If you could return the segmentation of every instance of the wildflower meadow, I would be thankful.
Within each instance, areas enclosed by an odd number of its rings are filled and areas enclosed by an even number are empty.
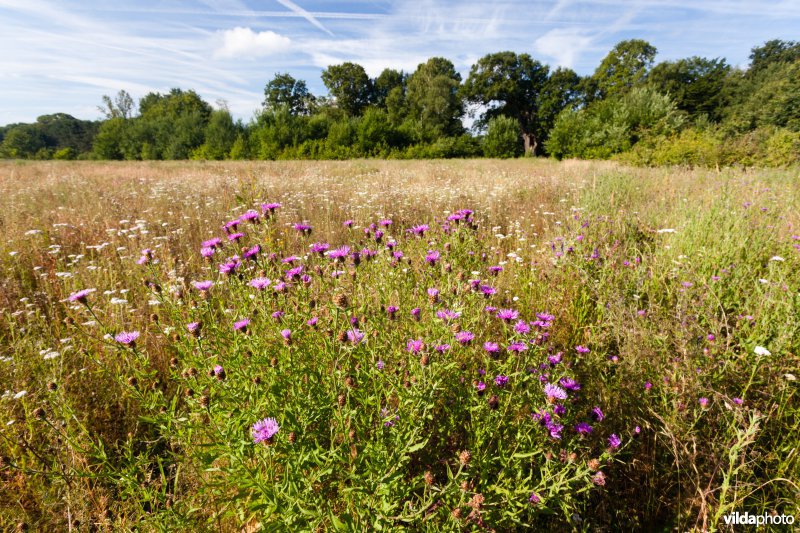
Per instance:
[[[797,377],[800,372],[800,197],[797,170],[742,170],[632,169],[614,163],[524,160],[168,163],[0,162],[0,529],[67,531],[174,530],[203,531],[600,531],[733,530],[724,517],[733,513],[800,515],[800,424]]]

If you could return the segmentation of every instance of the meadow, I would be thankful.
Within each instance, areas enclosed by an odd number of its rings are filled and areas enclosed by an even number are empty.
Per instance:
[[[730,512],[800,516],[800,424],[797,377],[800,366],[800,178],[799,170],[630,168],[613,162],[523,160],[291,162],[0,162],[0,529],[68,531],[173,530],[210,531],[521,530],[590,531],[733,530],[724,520]]]

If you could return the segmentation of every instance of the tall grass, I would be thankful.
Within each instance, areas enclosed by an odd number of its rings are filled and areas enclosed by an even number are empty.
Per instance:
[[[796,171],[690,171],[678,169],[631,169],[606,162],[482,161],[273,163],[3,163],[0,167],[0,392],[0,526],[40,529],[334,530],[423,529],[725,530],[724,516],[731,512],[798,514],[799,487],[797,373],[800,345],[800,193]],[[315,243],[351,247],[341,261],[310,248]],[[202,256],[200,244],[215,236],[224,240],[209,259]],[[281,429],[254,435],[254,423],[272,417]],[[218,268],[235,256],[242,262],[226,275]],[[126,343],[120,332],[139,332],[136,342]],[[264,290],[252,286],[257,277],[271,280]],[[311,225],[311,234],[295,229],[297,222]],[[258,224],[241,216],[256,211]],[[280,202],[274,213],[260,205]],[[213,281],[206,291],[193,283]]]

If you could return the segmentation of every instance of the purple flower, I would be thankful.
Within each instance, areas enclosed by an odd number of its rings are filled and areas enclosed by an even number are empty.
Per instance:
[[[95,291],[96,289],[91,288],[87,289],[83,289],[71,294],[68,298],[68,301],[75,302],[86,303],[88,295]]]
[[[196,281],[192,282],[192,286],[196,289],[200,291],[206,291],[210,289],[213,285],[214,284],[213,282],[209,280],[204,280],[206,281]]]
[[[281,293],[285,291],[287,287],[286,283],[282,281],[279,282],[278,282],[273,286],[273,290],[277,293]]]
[[[531,329],[529,325],[523,321],[521,320],[515,324],[514,329],[517,333],[525,335],[529,333],[530,333]]]
[[[282,338],[287,341],[291,340],[292,331],[289,329],[284,329],[280,331]]]
[[[214,375],[218,377],[220,376],[224,376],[225,374],[224,368],[220,365],[215,365],[212,371]]]
[[[499,387],[503,387],[507,384],[509,379],[508,376],[502,375],[503,374],[496,376],[494,380],[495,385]]]
[[[271,283],[271,279],[262,277],[252,279],[249,283],[250,286],[259,290],[265,290]]]
[[[301,265],[294,268],[290,269],[285,272],[285,276],[287,280],[292,280],[296,278],[299,278],[303,271],[303,265]]]
[[[314,253],[324,254],[324,252],[328,250],[330,246],[328,243],[320,242],[311,245],[311,251]]]
[[[615,449],[619,447],[621,444],[621,440],[618,435],[614,434],[611,434],[608,439],[608,443],[611,449]]]
[[[501,309],[497,312],[496,317],[506,322],[510,322],[511,320],[515,320],[519,317],[519,313],[515,310],[509,309]]]
[[[382,371],[384,368],[384,362],[381,360],[379,360],[376,364],[376,368],[380,371]]]
[[[410,313],[414,319],[419,320],[421,312],[421,309],[419,308],[413,308]]]
[[[438,289],[434,288],[427,288],[427,293],[430,298],[434,298],[438,297],[440,293]]]
[[[384,421],[384,427],[393,427],[395,424],[400,419],[399,414],[392,415],[387,408],[381,408],[381,417]]]
[[[590,352],[590,349],[581,345],[579,345],[575,347],[575,348],[577,352],[582,354]]]
[[[425,232],[429,230],[429,226],[427,224],[423,224],[421,225],[413,226],[409,231],[414,234],[418,236],[422,236]]]
[[[349,228],[353,226],[354,222],[353,220],[346,220],[343,222],[343,226]]]
[[[429,250],[424,260],[432,266],[435,266],[436,262],[440,259],[440,255],[441,255],[439,251],[433,251]]]
[[[559,382],[564,389],[572,391],[576,391],[581,389],[581,385],[575,380],[568,377],[562,377]]]
[[[447,344],[436,345],[435,350],[439,353],[444,353],[449,350],[450,350],[451,346]]]
[[[279,311],[276,311],[271,314],[272,318],[276,320],[276,321],[280,321],[284,315],[285,314],[283,311],[277,310]]]
[[[742,399],[737,397],[738,398],[733,398],[733,400],[734,404],[738,405],[742,405],[743,404],[743,400]]]
[[[407,343],[407,351],[413,353],[417,353],[421,351],[424,347],[424,342],[420,339],[409,339]]]
[[[584,422],[579,422],[581,423],[576,424],[574,428],[577,433],[579,434],[583,434],[585,435],[591,433],[593,429],[590,425]]]
[[[244,237],[244,233],[238,232],[237,233],[229,234],[228,236],[228,240],[231,241],[237,241]]]
[[[317,325],[318,321],[318,317],[314,316],[316,317],[313,317],[306,322],[308,326],[314,327]]]
[[[567,397],[567,392],[559,386],[548,383],[544,387],[544,392],[548,400],[565,400]]]
[[[272,212],[273,212],[277,209],[281,208],[283,206],[279,203],[263,203],[265,204],[261,204],[261,206],[262,212],[266,213],[267,211]]]
[[[223,274],[230,275],[242,264],[235,258],[230,260],[223,264],[219,265],[219,272]]]
[[[546,313],[537,313],[536,316],[540,321],[547,322],[551,322],[555,319],[554,315],[553,315]]]
[[[275,419],[270,417],[271,418],[266,418],[255,423],[252,427],[251,433],[255,443],[268,442],[278,433],[280,427]]]
[[[551,366],[554,366],[560,363],[562,358],[563,353],[561,352],[557,352],[556,354],[548,356],[548,361]]]
[[[591,412],[590,414],[591,418],[597,422],[598,422],[602,421],[605,417],[603,411],[598,407],[594,407]]]
[[[188,324],[187,325],[186,327],[190,334],[196,334],[200,331],[201,327],[201,326],[200,322],[192,322]]]
[[[312,230],[312,228],[309,224],[303,223],[297,223],[292,226],[296,231],[297,231],[302,233],[306,235],[310,234]]]
[[[530,497],[529,498],[529,502],[534,505],[539,504],[541,501],[540,497],[538,496],[536,492],[532,492]]]
[[[474,334],[469,331],[462,331],[455,334],[455,337],[458,342],[465,346],[469,345],[474,338]]]
[[[524,342],[518,341],[508,345],[507,350],[510,352],[519,354],[520,353],[527,350],[528,346]]]
[[[365,334],[356,328],[353,328],[347,331],[347,337],[351,344],[357,344],[365,342]]]
[[[260,217],[257,211],[253,210],[249,210],[240,216],[240,220],[252,223],[257,223]]]
[[[550,422],[546,427],[550,434],[551,438],[556,439],[561,439],[561,432],[564,426],[560,424],[554,422]]]
[[[491,354],[496,354],[499,352],[500,348],[498,343],[494,342],[485,342],[483,345],[484,350],[488,353]]]
[[[123,331],[114,336],[115,341],[121,344],[131,346],[135,346],[135,341],[139,338],[140,334],[138,331],[134,331],[128,332]]]
[[[244,333],[246,333],[248,325],[250,324],[250,319],[245,318],[234,323],[233,327],[235,331],[240,331]]]
[[[461,316],[461,314],[457,312],[445,309],[437,311],[436,316],[438,318],[445,322],[449,322]]]
[[[222,242],[223,242],[221,238],[217,237],[212,238],[201,243],[202,248],[211,248],[213,249],[221,246]]]
[[[700,405],[703,409],[707,408],[709,403],[709,399],[705,397],[701,397],[698,401]]]
[[[344,245],[328,252],[328,256],[338,262],[343,262],[347,258],[350,253],[350,246]]]
[[[503,267],[501,266],[491,266],[487,269],[491,274],[496,275],[503,271]]]
[[[485,389],[486,388],[486,384],[484,382],[480,381],[479,380],[475,386],[478,392],[478,393],[482,393]]]
[[[200,251],[202,257],[207,258],[209,258],[214,255],[215,251],[215,249],[211,247],[202,247]]]
[[[254,246],[244,251],[242,255],[244,259],[253,259],[261,252],[261,248],[260,245],[254,245]]]
[[[480,290],[487,298],[495,294],[496,294],[497,290],[494,288],[488,285],[480,285]]]

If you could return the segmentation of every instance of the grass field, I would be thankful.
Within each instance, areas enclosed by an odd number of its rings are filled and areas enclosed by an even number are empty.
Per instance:
[[[0,528],[62,531],[121,530],[469,530],[733,530],[724,520],[730,512],[800,516],[800,407],[797,377],[800,365],[800,175],[797,170],[733,170],[633,169],[606,163],[477,160],[412,162],[152,163],[0,163]]]

